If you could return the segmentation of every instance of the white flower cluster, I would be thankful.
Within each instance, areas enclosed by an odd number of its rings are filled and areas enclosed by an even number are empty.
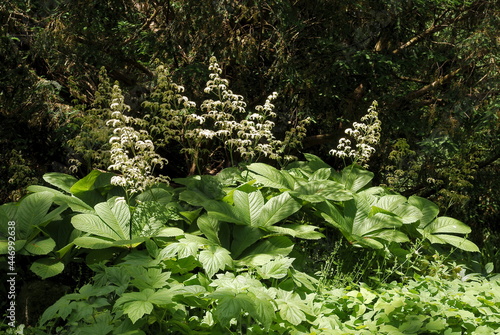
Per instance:
[[[271,120],[276,117],[273,102],[278,96],[276,92],[270,95],[262,106],[256,106],[254,112],[246,112],[247,105],[243,97],[232,92],[229,88],[229,80],[221,78],[222,70],[215,57],[211,57],[209,67],[210,73],[204,92],[213,96],[213,99],[206,99],[201,103],[199,112],[196,108],[196,104],[180,94],[185,90],[182,86],[173,83],[167,69],[163,66],[157,67],[157,75],[158,79],[152,97],[155,102],[144,102],[143,106],[152,111],[144,117],[150,124],[150,133],[155,137],[160,135],[158,145],[164,145],[172,141],[180,143],[183,147],[182,151],[191,162],[197,166],[201,151],[212,152],[219,148],[223,148],[227,153],[232,165],[235,161],[237,156],[246,161],[256,161],[261,157],[266,157],[282,162],[296,159],[296,157],[285,155],[285,149],[298,147],[306,132],[305,126],[309,120],[298,122],[297,126],[287,133],[285,140],[281,141],[277,140],[273,134],[275,123]]]
[[[234,151],[238,153],[243,160],[250,161],[257,161],[261,156],[280,161],[289,161],[297,158],[293,156],[284,155],[285,147],[296,143],[297,138],[302,139],[305,135],[304,123],[294,129],[296,136],[295,142],[290,136],[283,141],[277,140],[272,132],[276,124],[270,119],[277,117],[272,103],[279,95],[275,92],[268,96],[264,104],[256,106],[254,112],[247,113],[244,98],[228,89],[229,81],[220,77],[222,71],[215,57],[211,57],[209,69],[211,73],[204,92],[214,94],[218,100],[208,99],[203,102],[201,106],[204,118],[213,120],[212,131],[207,135],[211,138],[215,136],[223,142],[232,160]],[[245,118],[238,121],[236,116],[248,114]],[[201,137],[206,133],[200,132]]]
[[[168,182],[167,178],[163,176],[155,177],[152,172],[156,166],[162,167],[167,164],[167,160],[158,155],[147,131],[143,130],[138,131],[131,126],[137,120],[123,114],[131,109],[124,103],[124,99],[119,87],[115,85],[112,92],[111,117],[105,124],[114,128],[113,135],[109,141],[111,145],[111,160],[112,164],[108,168],[109,170],[118,171],[120,175],[112,177],[111,183],[123,187],[131,194],[144,191],[148,187],[161,182]]]
[[[375,100],[369,109],[367,114],[361,118],[362,123],[354,122],[353,126],[354,129],[350,128],[346,129],[345,133],[353,138],[356,143],[355,147],[353,149],[351,140],[347,138],[342,138],[340,139],[336,149],[331,149],[330,154],[341,158],[351,158],[355,162],[367,168],[369,159],[375,152],[374,146],[380,142],[381,123],[378,118],[378,114],[376,110],[378,104]]]

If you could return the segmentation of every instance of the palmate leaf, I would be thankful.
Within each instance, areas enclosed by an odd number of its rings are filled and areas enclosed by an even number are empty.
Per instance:
[[[296,326],[302,322],[306,320],[306,315],[305,311],[307,308],[302,299],[295,293],[290,292],[282,290],[278,290],[278,295],[276,301],[278,305],[279,313],[280,317],[284,320],[287,321]]]
[[[222,201],[210,201],[205,203],[204,206],[207,210],[209,215],[226,222],[248,225],[253,227],[270,226],[284,219],[293,214],[301,208],[301,205],[286,192],[272,198],[265,204],[261,191],[257,190],[249,193],[237,190],[233,194],[234,207]]]
[[[199,260],[203,267],[208,277],[211,278],[216,273],[220,270],[224,270],[226,267],[231,269],[233,261],[228,250],[219,246],[210,245],[207,249],[200,252],[199,256]]]
[[[354,195],[354,199],[344,202],[342,206],[326,202],[319,204],[315,207],[319,210],[319,214],[329,223],[340,230],[343,235],[352,243],[367,247],[379,249],[383,248],[383,241],[390,242],[403,242],[408,241],[408,237],[402,232],[398,230],[403,224],[402,220],[395,214],[381,208],[372,206],[376,198],[368,194],[361,193]],[[381,206],[387,207],[382,202]]]
[[[355,165],[350,165],[343,169],[340,175],[334,175],[333,178],[337,181],[344,185],[347,190],[354,192],[358,192],[370,183],[374,176],[375,175],[371,172]]]
[[[276,318],[276,313],[275,308],[273,303],[273,299],[263,288],[257,287],[249,287],[249,294],[252,294],[252,300],[254,304],[253,313],[250,314],[253,318],[259,321],[263,325],[266,332]]]
[[[150,314],[154,307],[152,303],[148,300],[154,295],[154,291],[151,289],[144,289],[143,291],[137,292],[124,293],[116,302],[113,309],[117,309],[118,307],[122,308],[124,313],[128,315],[133,324],[136,322],[146,314]]]
[[[100,203],[94,207],[96,214],[79,214],[73,217],[71,222],[76,229],[96,236],[110,239],[114,241],[123,240],[128,240],[132,238],[130,231],[130,210],[123,198],[114,197],[106,202]]]
[[[288,275],[288,270],[292,265],[294,258],[283,257],[279,257],[274,259],[267,263],[257,268],[257,273],[264,279],[271,279],[269,278],[279,279],[283,278]]]
[[[247,311],[254,315],[254,307],[252,297],[245,293],[240,293],[232,296],[225,297],[217,301],[217,306],[215,310],[215,315],[219,321],[221,325],[225,327],[229,325],[230,320],[234,318],[238,318],[245,311]]]

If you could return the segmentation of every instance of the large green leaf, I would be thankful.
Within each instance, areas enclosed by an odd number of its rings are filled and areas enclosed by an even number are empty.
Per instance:
[[[43,179],[47,182],[54,186],[55,186],[66,192],[70,193],[70,191],[71,187],[79,180],[74,177],[70,175],[62,173],[54,172],[50,172],[52,173],[48,173],[44,174]]]
[[[331,166],[326,163],[317,156],[308,153],[304,153],[304,157],[306,158],[308,162],[308,167],[312,169],[311,170],[313,173],[318,170],[321,169],[332,169]]]
[[[260,210],[258,221],[258,226],[264,226],[262,227],[270,226],[288,217],[296,212],[301,208],[301,204],[297,202],[294,198],[292,198],[288,192],[286,192],[270,199]]]
[[[54,240],[52,238],[48,237],[41,236],[32,240],[25,245],[25,250],[26,250],[32,254],[37,255],[45,255],[52,251],[55,248],[56,244]]]
[[[262,163],[253,163],[246,167],[251,171],[252,177],[256,179],[258,183],[262,184],[263,186],[268,187],[275,188],[283,190],[290,190],[294,188],[295,180],[285,171],[281,171],[269,165]]]
[[[218,245],[222,245],[219,238],[220,222],[215,218],[211,216],[207,215],[202,215],[197,219],[197,224],[200,230],[205,236],[208,240]]]
[[[62,195],[56,195],[53,200],[54,200],[54,203],[62,205],[66,205],[70,207],[73,211],[83,213],[95,213],[95,212],[94,208],[89,205],[79,198],[78,198],[74,196],[65,195],[61,194]]]
[[[265,264],[271,260],[278,256],[286,256],[292,251],[293,247],[293,243],[288,237],[282,236],[275,236],[264,240],[259,241],[253,248],[247,250],[242,256],[242,258],[237,262],[242,265],[246,265],[250,264],[254,266],[257,266]]]
[[[329,223],[340,230],[343,235],[352,243],[367,247],[379,249],[383,247],[383,242],[403,242],[408,241],[407,235],[397,229],[403,225],[401,218],[387,210],[372,206],[375,198],[369,194],[360,193],[354,196],[354,199],[344,202],[343,205],[336,205],[329,202],[325,202],[315,206],[319,210],[319,214]],[[382,202],[380,205],[386,207]]]
[[[83,237],[78,237],[72,242],[76,245],[83,248],[92,249],[102,249],[109,248],[113,246],[113,241],[104,239],[101,237],[85,236],[81,236]]]
[[[81,199],[86,203],[91,206],[95,206],[97,204],[106,200],[106,194],[115,187],[111,183],[111,178],[115,175],[111,173],[105,173],[97,170],[93,170],[93,171],[83,178],[79,180],[70,188],[70,192],[74,195]]]
[[[51,257],[52,258],[44,258],[37,260],[31,265],[30,270],[32,271],[43,279],[49,278],[54,276],[60,273],[64,270],[64,264],[55,258]]]
[[[445,244],[449,244],[466,251],[475,252],[479,252],[479,248],[473,243],[462,237],[449,234],[467,234],[471,232],[470,227],[455,219],[448,217],[438,217],[422,229],[421,227],[418,231],[432,243]]]
[[[224,270],[226,268],[231,268],[233,261],[228,250],[220,246],[212,245],[201,251],[198,258],[203,267],[207,275],[210,279],[216,273],[220,270]]]
[[[234,226],[233,229],[233,239],[231,245],[231,252],[234,258],[239,257],[247,248],[251,246],[262,238],[264,234],[261,229],[257,227],[247,226]]]
[[[260,212],[264,204],[264,198],[260,191],[254,191],[249,193],[237,190],[233,194],[233,199],[235,206],[235,212],[241,217],[242,221],[249,225],[254,227],[259,225],[259,219],[261,212]]]
[[[346,201],[352,199],[352,193],[346,190],[343,184],[335,181],[329,180],[314,180],[308,182],[304,185],[298,187],[293,191],[289,193],[294,196],[303,200],[313,203],[317,203],[321,202],[325,200],[340,201]]]
[[[334,176],[335,180],[343,184],[347,190],[354,192],[358,192],[370,183],[374,176],[372,172],[361,168],[355,165],[351,165],[343,169],[340,176]]]
[[[206,201],[203,206],[204,206],[210,216],[212,216],[222,221],[239,224],[245,224],[244,220],[237,215],[235,208],[227,203],[222,201],[214,200]]]
[[[427,200],[427,199],[416,196],[411,196],[408,200],[409,203],[417,208],[422,212],[422,216],[419,223],[419,228],[423,228],[433,220],[436,218],[439,212],[439,208],[436,204],[431,201]]]
[[[110,239],[114,241],[121,240],[128,240],[132,238],[130,231],[131,226],[130,217],[130,211],[124,199],[120,198],[113,198],[106,202],[100,203],[95,206],[96,214],[79,214],[73,217],[71,222],[76,229],[96,236]]]
[[[22,199],[19,203],[16,217],[12,219],[16,221],[17,232],[22,236],[26,236],[37,226],[43,223],[43,220],[47,213],[53,202],[54,194],[46,192],[37,193],[31,194]]]
[[[322,233],[315,230],[320,228],[312,225],[298,224],[284,224],[286,225],[275,226],[271,226],[263,228],[265,231],[279,235],[288,235],[299,238],[306,239],[316,240],[325,237]]]

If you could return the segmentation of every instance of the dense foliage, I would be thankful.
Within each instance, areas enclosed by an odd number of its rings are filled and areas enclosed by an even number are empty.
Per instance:
[[[78,1],[60,0],[30,1],[6,0],[0,4],[0,197],[0,268],[4,273],[15,255],[19,280],[20,322],[26,325],[25,333],[137,334],[148,333],[270,333],[493,334],[499,326],[499,287],[494,272],[500,268],[499,191],[500,141],[498,60],[500,4],[495,0],[331,1],[150,1],[120,0]],[[15,221],[15,245],[7,239]]]

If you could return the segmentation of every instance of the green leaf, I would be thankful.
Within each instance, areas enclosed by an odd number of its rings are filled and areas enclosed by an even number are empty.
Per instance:
[[[264,230],[273,233],[284,235],[291,235],[289,236],[305,239],[316,240],[325,237],[322,233],[315,230],[320,228],[315,226],[310,225],[296,224],[287,224],[280,226],[273,226],[265,227]]]
[[[235,207],[234,209],[237,214],[242,220],[246,224],[255,227],[259,225],[259,219],[264,202],[264,198],[259,190],[249,193],[237,190],[233,192],[233,196]]]
[[[204,206],[207,211],[209,215],[221,221],[232,223],[241,224],[245,224],[242,218],[237,215],[234,207],[222,201],[215,200],[211,200],[204,203]]]
[[[260,213],[258,222],[258,226],[264,226],[264,227],[272,225],[288,217],[296,212],[301,208],[301,204],[291,197],[289,193],[286,192],[272,198],[260,209]]]
[[[134,236],[130,236],[130,212],[128,206],[123,199],[114,197],[107,202],[100,203],[95,206],[96,215],[92,214],[78,214],[72,218],[71,222],[76,229],[88,233],[101,237],[108,238],[114,240],[127,240],[132,238]]]
[[[292,265],[294,258],[283,257],[281,258],[274,259],[267,263],[257,268],[257,273],[264,279],[271,279],[269,278],[279,279],[283,278],[288,274],[288,270]]]
[[[141,318],[146,314],[150,314],[152,312],[153,308],[154,307],[152,303],[148,301],[136,300],[138,301],[134,301],[124,304],[123,309],[124,313],[128,315],[130,319],[134,324]],[[138,292],[141,293],[143,292]]]
[[[211,278],[216,273],[220,270],[224,270],[227,266],[228,268],[232,267],[232,263],[233,261],[228,250],[219,246],[209,246],[208,248],[200,252],[199,256],[199,260],[205,270],[208,277]]]
[[[197,223],[199,230],[205,235],[208,240],[218,245],[222,245],[218,235],[220,227],[220,222],[215,218],[211,216],[207,215],[203,215],[198,218]]]
[[[73,194],[78,195],[76,194],[82,193],[93,190],[100,187],[110,184],[110,181],[112,174],[108,173],[104,173],[98,170],[92,170],[89,174],[72,185],[69,191]]]
[[[408,200],[409,203],[419,209],[422,213],[422,217],[420,219],[420,223],[418,227],[423,228],[429,223],[436,218],[439,212],[439,207],[434,203],[424,198],[416,196],[411,196]]]
[[[71,222],[74,227],[80,231],[88,233],[102,237],[108,238],[112,240],[117,240],[125,238],[120,235],[113,229],[107,225],[107,223],[101,220],[99,216],[92,214],[78,214],[72,218]]]
[[[250,287],[249,290],[253,296],[251,297],[254,305],[254,309],[250,310],[250,315],[255,319],[259,321],[264,326],[264,330],[268,331],[272,323],[276,318],[276,313],[273,298],[263,290],[259,288]]]
[[[301,323],[306,320],[306,315],[303,310],[305,307],[303,303],[296,293],[287,292],[287,291],[280,290],[278,296],[276,300],[278,304],[279,314],[282,319],[289,322],[295,326],[299,325]]]
[[[99,237],[83,236],[85,237],[78,237],[72,242],[76,245],[83,248],[94,249],[103,249],[108,248],[113,246],[113,241],[109,241]]]
[[[16,233],[21,234],[18,236],[27,237],[34,227],[43,223],[43,220],[52,204],[54,195],[48,192],[41,192],[28,195],[19,202],[17,213],[15,218],[13,218],[16,222]]]
[[[65,195],[61,194],[62,195],[56,195],[53,200],[56,204],[69,206],[73,211],[83,213],[95,213],[95,212],[94,208],[90,206],[82,200],[81,199],[74,196]]]
[[[55,248],[56,244],[54,240],[52,238],[48,237],[40,236],[31,241],[26,244],[25,245],[25,249],[32,254],[37,255],[45,255],[52,251]]]
[[[350,191],[345,190],[344,185],[338,182],[329,180],[317,180],[315,181],[311,181],[304,185],[298,187],[293,191],[289,193],[294,196],[306,201],[313,203],[318,203],[323,201],[327,199],[334,201],[346,201],[352,199],[352,195]]]
[[[50,184],[57,187],[66,192],[70,193],[70,191],[71,187],[79,180],[74,177],[70,175],[62,173],[55,172],[49,173],[44,174],[43,179]]]
[[[293,189],[295,182],[293,178],[285,171],[281,171],[269,165],[262,163],[254,163],[247,166],[247,169],[251,171],[251,176],[256,179],[258,183],[262,184],[263,186],[268,187],[285,190],[289,190]]]
[[[343,169],[340,178],[334,177],[336,180],[345,185],[345,188],[353,192],[358,192],[364,187],[368,185],[373,178],[374,174],[367,170],[361,168],[355,165],[351,165]]]
[[[324,167],[326,168],[321,168],[317,170],[310,176],[309,180],[312,181],[321,181],[319,180],[325,181],[329,179],[332,173],[332,170],[329,166],[328,168]]]
[[[308,153],[304,153],[304,157],[306,158],[308,162],[308,166],[311,168],[313,172],[316,171],[320,169],[332,169],[331,166],[326,163],[317,156]]]
[[[135,235],[134,232],[130,233],[131,217],[129,208],[123,197],[122,198],[115,197],[110,199],[105,203],[99,203],[94,207],[98,216],[110,227],[111,227],[122,240],[131,239]]]
[[[174,227],[166,227],[157,231],[154,235],[154,236],[159,237],[173,237],[180,236],[184,235],[184,231],[182,229]]]
[[[247,248],[251,246],[262,238],[264,234],[260,229],[256,227],[246,226],[234,226],[233,229],[233,239],[231,245],[231,252],[234,258],[239,257]]]
[[[449,244],[457,248],[470,252],[480,252],[478,246],[472,242],[462,237],[452,235],[444,234],[437,234],[433,235],[427,235],[428,240],[432,243],[443,244]]]
[[[54,258],[42,258],[34,261],[30,268],[31,272],[32,271],[43,279],[49,278],[61,273],[64,269],[64,264]]]
[[[135,209],[131,220],[132,228],[132,237],[141,236],[148,236],[146,237],[158,236],[159,231],[165,229],[167,224],[172,218],[177,216],[176,211],[164,204],[156,201],[147,201],[149,202],[140,203]],[[129,229],[129,224],[125,221],[124,223],[127,230]]]
[[[217,318],[220,322],[223,327],[228,326],[231,319],[239,317],[242,313],[242,311],[253,311],[253,302],[250,296],[244,293],[239,293],[237,295],[220,299],[217,303],[215,314]]]
[[[137,194],[136,200],[140,202],[145,202],[154,201],[158,203],[164,204],[164,205],[169,203],[172,199],[172,191],[164,187],[160,186],[156,186],[156,187],[151,188],[138,195]]]
[[[429,234],[447,233],[466,234],[471,233],[471,228],[463,223],[455,219],[448,217],[438,217],[430,224],[424,228],[424,231]]]
[[[288,238],[284,236],[275,236],[267,239],[263,240],[256,244],[256,246],[242,255],[244,257],[238,262],[241,264],[250,264],[256,266],[262,265],[274,258],[278,256],[286,256],[292,251],[293,247],[293,242]]]
[[[465,238],[453,235],[449,235],[449,233],[454,234],[468,234],[472,230],[467,225],[455,219],[448,217],[438,217],[424,228],[417,230],[432,243],[445,244],[449,244],[466,251],[473,252],[479,252],[479,248],[474,243],[467,240]]]

